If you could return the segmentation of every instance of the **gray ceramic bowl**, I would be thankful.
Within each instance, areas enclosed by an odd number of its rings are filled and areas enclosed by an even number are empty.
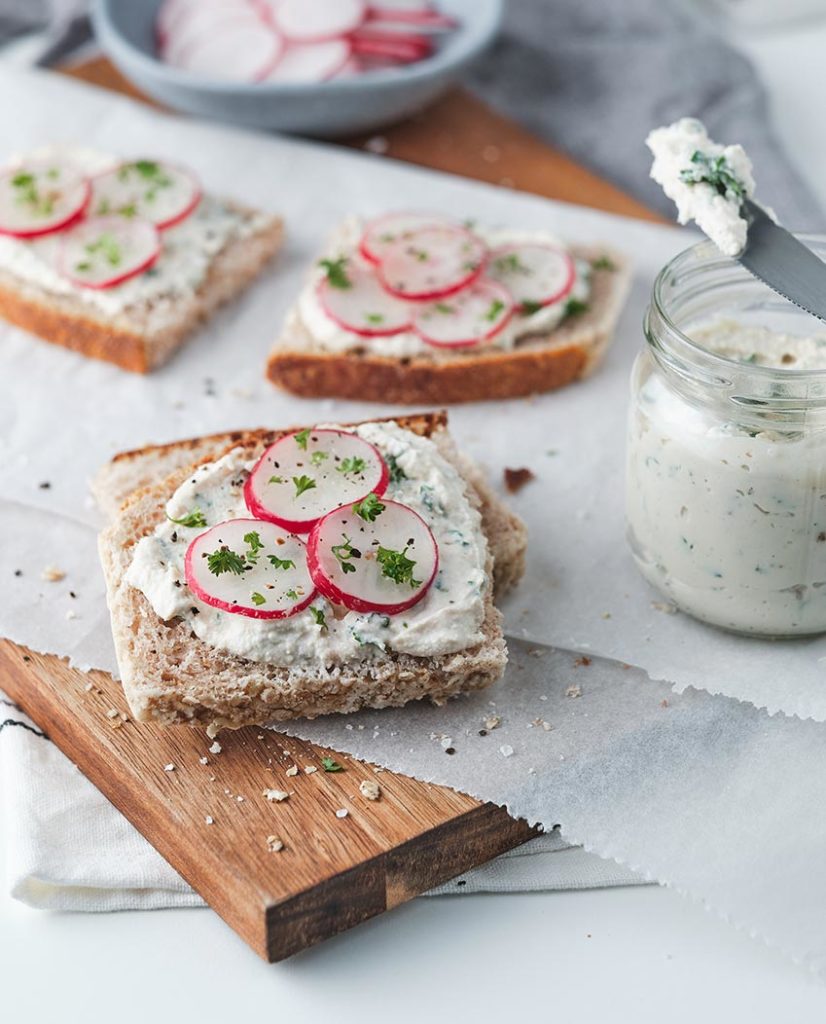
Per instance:
[[[154,22],[161,0],[93,0],[93,21],[100,45],[117,66],[138,88],[166,105],[191,114],[218,119],[249,127],[331,138],[373,130],[415,113],[442,93],[472,61],[483,53],[497,35],[505,0],[441,0],[439,9],[457,18],[461,27],[445,36],[436,54],[414,65],[376,71],[360,76],[311,85],[278,83],[238,84],[194,76],[160,62],[155,55]]]

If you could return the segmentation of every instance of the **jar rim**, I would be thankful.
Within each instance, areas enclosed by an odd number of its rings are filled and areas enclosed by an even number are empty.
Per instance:
[[[826,382],[826,362],[822,368],[797,368],[768,366],[755,363],[748,363],[716,353],[695,341],[678,326],[668,311],[664,290],[671,278],[691,261],[699,261],[705,264],[703,270],[728,269],[738,265],[736,260],[722,253],[711,240],[703,240],[681,251],[665,264],[654,281],[651,303],[664,327],[676,337],[679,344],[698,356],[707,367],[719,366],[721,370],[745,372],[756,375],[757,379],[779,378],[789,381],[801,381],[807,379]],[[822,251],[826,251],[826,235],[814,233],[795,233],[795,237],[812,248],[811,242]],[[786,299],[791,310],[797,310],[819,325],[823,322]],[[644,326],[646,336],[649,340],[649,315],[646,314]],[[759,281],[744,268],[745,280]],[[770,294],[783,298],[764,285]],[[822,328],[826,333],[826,323]]]

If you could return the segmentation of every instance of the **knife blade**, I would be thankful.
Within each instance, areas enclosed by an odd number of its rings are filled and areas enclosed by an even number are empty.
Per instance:
[[[791,233],[774,222],[761,207],[749,199],[744,199],[741,210],[748,222],[746,248],[735,258],[756,277],[782,296],[822,321],[826,321],[826,264],[818,256]]]

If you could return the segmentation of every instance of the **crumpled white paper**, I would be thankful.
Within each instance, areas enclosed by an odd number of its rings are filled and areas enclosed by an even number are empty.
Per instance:
[[[51,141],[72,141],[128,155],[151,154],[189,161],[210,188],[286,214],[289,236],[286,252],[245,299],[226,310],[163,371],[139,378],[0,327],[0,635],[88,666],[115,669],[94,542],[98,515],[88,504],[86,481],[103,461],[122,448],[236,427],[354,419],[388,410],[351,403],[300,401],[277,392],[262,378],[265,356],[306,270],[333,224],[350,211],[367,215],[398,206],[440,208],[495,225],[545,227],[576,242],[604,241],[631,254],[639,277],[605,367],[591,380],[534,400],[457,408],[451,415],[457,440],[500,481],[503,468],[529,466],[538,478],[513,500],[531,530],[527,578],[505,610],[510,634],[630,661],[682,687],[693,684],[790,714],[826,719],[825,640],[774,643],[736,638],[653,608],[656,595],[637,577],[623,538],[622,468],[628,368],[642,341],[639,324],[655,272],[692,236],[333,149],[171,119],[119,98],[41,73],[0,71],[0,137],[9,153]],[[528,819],[562,824],[571,838],[689,892],[816,967],[826,957],[826,928],[819,914],[826,888],[824,869],[822,727],[693,691],[680,695],[616,664],[575,668],[563,654],[549,657],[547,713],[535,672],[524,687],[516,667],[496,692],[441,709],[409,708],[380,718],[380,737],[405,730],[390,743],[365,749],[357,725],[334,719],[294,728],[358,753],[385,758],[391,766],[505,803]],[[490,699],[521,740],[499,730],[447,758],[429,733],[464,729],[462,714],[477,718]],[[40,579],[47,565],[67,572],[59,583]],[[582,697],[563,695],[582,678]],[[555,726],[530,725],[536,716]]]

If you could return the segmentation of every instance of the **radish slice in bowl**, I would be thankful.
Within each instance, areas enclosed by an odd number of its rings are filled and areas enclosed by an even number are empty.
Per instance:
[[[367,261],[379,264],[388,248],[410,233],[421,228],[439,226],[458,227],[459,225],[447,217],[434,213],[411,211],[399,211],[383,215],[369,222],[366,226],[359,244],[359,251]]]
[[[190,171],[164,162],[142,159],[122,164],[92,179],[92,198],[89,211],[95,216],[117,214],[127,217],[138,217],[152,222],[160,229],[166,229],[179,223],[195,210],[202,196],[199,183]]]
[[[89,201],[90,187],[88,180],[69,166],[58,162],[43,162],[37,161],[0,171],[0,234],[23,238],[31,238],[62,230],[83,215]]]
[[[340,74],[351,59],[353,48],[345,39],[332,39],[327,41],[290,44],[284,51],[272,69],[262,81],[269,82],[301,82],[306,83],[326,81]]]
[[[366,502],[331,512],[316,524],[308,538],[307,553],[309,571],[318,590],[334,603],[355,611],[395,614],[411,608],[425,596],[437,573],[439,561],[438,546],[427,524],[415,511],[400,503],[388,500],[379,501],[374,497]]]
[[[221,29],[202,37],[179,53],[174,65],[180,69],[206,78],[242,82],[261,81],[274,67],[284,48],[282,38],[260,19],[245,18],[225,24]]]
[[[277,28],[291,41],[318,41],[330,39],[347,34],[359,27],[366,18],[367,10],[365,0],[279,0],[273,11],[273,17]]]
[[[63,275],[78,285],[95,289],[103,289],[113,287],[146,270],[156,261],[161,251],[160,237],[156,228],[151,222],[138,218],[128,219],[121,216],[91,217],[81,222],[63,237],[59,257],[59,266]]]
[[[339,269],[337,273],[329,273],[320,280],[318,287],[319,299],[324,310],[331,319],[340,326],[363,337],[389,336],[411,328],[411,309],[407,303],[389,294],[378,280],[373,268],[364,267],[353,261],[344,261],[332,261],[332,266]]]
[[[513,299],[506,288],[497,282],[481,279],[457,294],[418,307],[414,315],[414,328],[425,342],[435,347],[450,348],[468,347],[482,343],[496,336],[510,320],[514,311]]]
[[[420,228],[406,233],[384,250],[378,272],[383,286],[392,294],[398,297],[418,301],[435,299],[452,294],[469,285],[480,275],[484,267],[487,251],[485,243],[470,231],[457,226],[434,226]]]
[[[335,509],[359,501],[372,492],[381,495],[389,482],[389,471],[378,449],[355,434],[328,428],[302,431],[279,439],[264,452],[246,482],[244,492],[246,506],[254,517],[273,522],[298,533],[308,532],[320,518]]]
[[[283,619],[298,613],[309,606],[317,593],[307,567],[305,544],[301,539],[273,524],[252,519],[233,519],[217,525],[196,537],[190,545],[185,555],[185,578],[190,591],[204,603],[227,612],[258,619]]]
[[[544,243],[522,243],[500,247],[491,251],[487,272],[488,276],[504,285],[510,292],[522,312],[527,312],[556,303],[566,297],[573,287],[576,275],[574,262],[566,251]]]

